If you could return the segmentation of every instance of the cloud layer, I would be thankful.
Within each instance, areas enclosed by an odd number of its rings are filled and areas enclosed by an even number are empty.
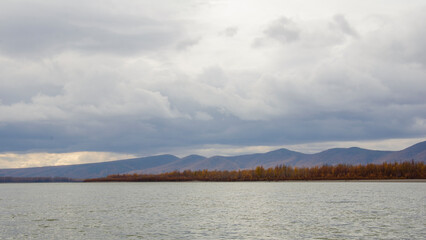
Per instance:
[[[150,1],[110,1],[106,3],[97,1],[1,1],[0,7],[0,152],[53,152],[98,151],[147,154],[195,149],[215,144],[239,147],[252,146],[272,146],[329,141],[357,141],[396,138],[425,138],[426,131],[426,30],[422,25],[426,21],[425,6],[416,1],[403,6],[393,1],[385,9],[372,5],[368,13],[361,3],[352,2],[346,10],[332,1],[324,3],[325,7],[315,10],[315,0],[304,8],[293,1],[283,9],[258,2],[217,2],[213,4],[195,1],[178,4],[172,1],[157,3]]]

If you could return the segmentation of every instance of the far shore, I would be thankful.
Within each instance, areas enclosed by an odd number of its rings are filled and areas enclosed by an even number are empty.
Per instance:
[[[305,181],[309,182],[312,181],[331,182],[426,182],[426,179],[353,179],[351,180],[288,180],[291,181]]]
[[[129,183],[148,183],[153,182],[151,183],[167,182],[171,183],[180,182],[224,182],[222,183],[229,182],[240,182],[238,183],[245,182],[392,182],[421,183],[425,183],[426,179],[360,179],[344,180],[338,179],[340,180],[275,180],[267,181],[269,180],[249,181],[208,181],[196,180],[174,181],[96,181],[90,182],[92,181],[86,181],[88,182],[82,181],[85,183],[120,183],[124,182]],[[85,180],[89,180],[91,179],[87,179]]]
[[[133,183],[138,182],[142,183],[157,182],[155,183],[162,182],[170,182],[168,183],[175,182],[224,182],[222,183],[229,182],[385,182],[420,183],[425,183],[426,179],[355,179],[351,180],[285,180],[269,181],[265,180],[257,181],[204,181],[198,180],[176,181],[95,181],[90,183],[121,183],[125,182],[129,183],[131,182]],[[0,184],[15,183],[89,183],[82,180],[75,180],[67,182],[53,181],[48,182],[32,181],[26,181],[18,182],[20,181],[10,182],[4,182],[0,181]]]

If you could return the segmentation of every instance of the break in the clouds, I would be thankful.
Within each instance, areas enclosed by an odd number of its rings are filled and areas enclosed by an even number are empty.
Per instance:
[[[0,2],[0,151],[6,154],[42,152],[59,153],[92,151],[147,155],[166,152],[173,153],[209,150],[214,155],[213,145],[239,149],[312,143],[347,141],[382,141],[388,139],[423,139],[426,135],[426,32],[424,27],[426,4],[422,1],[377,1],[368,4],[357,1],[277,1],[271,2],[251,1],[121,1],[20,1]]]

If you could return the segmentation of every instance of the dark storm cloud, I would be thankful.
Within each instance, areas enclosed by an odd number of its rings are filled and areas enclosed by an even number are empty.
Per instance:
[[[179,119],[174,121],[154,120],[138,121],[134,119],[110,118],[89,123],[80,122],[76,123],[67,122],[62,124],[52,123],[7,124],[0,127],[2,138],[0,151],[42,151],[57,152],[90,151],[134,152],[146,154],[168,152],[172,149],[188,149],[200,147],[206,144],[220,144],[236,146],[249,146],[283,144],[291,144],[315,141],[334,141],[361,140],[369,138],[421,137],[422,134],[411,129],[412,124],[409,119],[402,118],[389,122],[382,118],[374,120],[369,116],[360,117],[358,114],[340,112],[336,113],[318,114],[305,119],[280,119],[269,121],[242,121],[232,116],[222,117],[215,116],[220,114],[209,113],[216,119],[212,121],[192,120],[191,121]]]

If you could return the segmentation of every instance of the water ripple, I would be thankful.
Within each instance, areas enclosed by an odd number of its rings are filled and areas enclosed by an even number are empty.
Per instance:
[[[29,184],[0,184],[2,199],[0,203],[0,239],[204,239],[423,239],[426,234],[426,183],[370,182],[299,182],[215,183],[190,182],[186,183],[91,183]]]

